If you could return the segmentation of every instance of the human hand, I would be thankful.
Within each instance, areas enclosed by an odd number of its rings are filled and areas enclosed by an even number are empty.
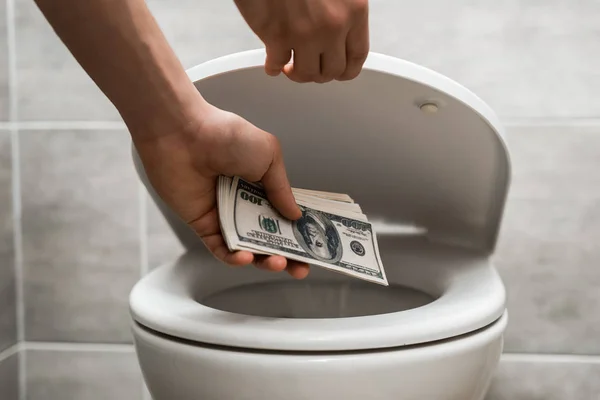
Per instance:
[[[257,256],[248,251],[230,252],[225,243],[219,226],[216,196],[216,183],[219,175],[239,176],[251,182],[261,181],[273,206],[286,218],[294,220],[301,216],[301,212],[294,199],[286,173],[279,144],[276,137],[258,128],[239,116],[219,109],[204,102],[198,113],[202,118],[201,122],[191,124],[186,128],[138,139],[135,145],[149,180],[161,199],[183,220],[192,228],[216,258],[232,266],[243,266],[251,263],[261,269],[273,271],[286,271],[298,280],[306,277],[309,271],[309,265],[278,256]],[[134,138],[143,137],[132,132]]]
[[[276,76],[282,72],[295,82],[313,82],[324,83],[333,80],[350,80],[355,78],[360,72],[369,52],[368,0],[235,0],[237,7],[252,30],[265,43],[267,55],[264,68],[269,75]],[[293,52],[293,63],[289,63]]]

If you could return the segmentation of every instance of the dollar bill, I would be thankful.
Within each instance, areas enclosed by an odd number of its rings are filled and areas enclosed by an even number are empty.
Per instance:
[[[232,178],[221,176],[219,180],[217,191],[220,224],[227,246],[231,251],[246,250],[260,254],[281,255],[289,259],[307,263],[388,287],[388,283],[381,260],[375,231],[358,205],[347,195],[302,189],[292,189],[303,216],[299,220],[291,221],[285,218],[270,204],[262,187],[237,177]]]

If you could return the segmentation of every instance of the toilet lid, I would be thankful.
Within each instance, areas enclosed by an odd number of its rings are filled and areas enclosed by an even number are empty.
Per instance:
[[[482,329],[498,320],[505,311],[506,292],[500,278],[484,255],[426,241],[409,241],[392,246],[394,238],[382,238],[382,244],[387,249],[382,255],[385,265],[396,265],[388,275],[391,282],[400,282],[404,285],[434,296],[435,300],[419,307],[398,312],[345,318],[285,318],[253,315],[224,311],[204,305],[210,295],[275,281],[283,289],[274,296],[265,295],[268,302],[286,302],[286,284],[305,285],[303,281],[295,281],[286,274],[276,274],[252,268],[229,268],[221,264],[204,249],[197,249],[186,253],[181,259],[152,271],[136,284],[130,296],[130,309],[135,321],[146,328],[176,338],[198,343],[249,349],[284,351],[346,351],[388,348],[428,343],[455,337]],[[343,275],[314,267],[308,282],[315,278],[321,282],[354,280]],[[366,283],[383,296],[397,289],[392,285],[387,287]],[[310,301],[310,289],[305,298],[307,305]],[[255,293],[264,294],[260,285]]]
[[[292,82],[283,75],[271,77],[264,73],[265,52],[261,49],[234,54],[207,62],[190,69],[188,75],[207,101],[216,106],[240,115],[259,127],[277,136],[280,141],[291,186],[348,194],[358,202],[369,219],[388,224],[413,224],[427,229],[430,239],[476,249],[491,254],[495,247],[509,183],[510,164],[502,128],[496,115],[480,98],[459,84],[433,71],[406,61],[376,53],[370,53],[359,77],[351,81],[322,84],[300,84]]]

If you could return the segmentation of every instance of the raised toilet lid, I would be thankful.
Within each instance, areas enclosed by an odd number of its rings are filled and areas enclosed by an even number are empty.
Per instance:
[[[216,106],[236,113],[277,136],[280,140],[289,177],[293,186],[349,194],[358,201],[369,219],[387,223],[411,223],[427,228],[427,241],[415,243],[392,235],[377,236],[388,280],[415,286],[442,297],[426,306],[403,312],[365,317],[321,320],[270,319],[227,313],[202,306],[192,298],[194,285],[213,264],[212,259],[199,256],[200,249],[188,254],[174,266],[167,266],[152,273],[137,284],[131,295],[131,311],[136,321],[159,332],[195,341],[232,346],[278,350],[350,350],[408,345],[444,339],[482,328],[499,318],[504,310],[505,292],[497,273],[488,263],[495,248],[509,184],[510,164],[499,121],[494,113],[481,99],[459,84],[435,72],[408,62],[376,53],[370,53],[360,76],[352,81],[323,84],[295,84],[283,76],[275,78],[267,76],[263,69],[265,53],[262,49],[239,53],[213,60],[190,69],[188,75],[205,98]],[[189,249],[199,242],[185,225],[164,210],[165,216],[180,239]],[[149,186],[137,159],[141,180]]]

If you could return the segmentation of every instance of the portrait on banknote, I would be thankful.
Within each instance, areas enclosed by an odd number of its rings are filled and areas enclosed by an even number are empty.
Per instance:
[[[334,263],[338,261],[342,258],[342,243],[339,234],[329,218],[328,218],[319,211],[307,209],[301,206],[302,212],[302,217],[292,223],[292,228],[296,239],[301,247],[314,258],[323,261]]]

